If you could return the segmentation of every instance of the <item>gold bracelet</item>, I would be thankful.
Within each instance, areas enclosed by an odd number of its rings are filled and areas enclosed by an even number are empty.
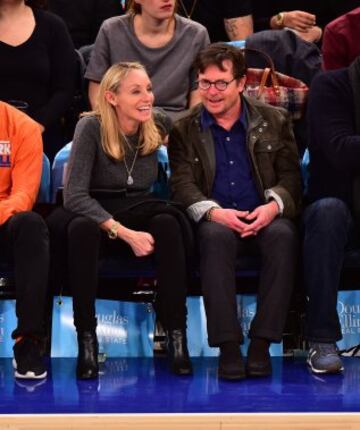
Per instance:
[[[117,233],[120,226],[120,223],[115,221],[116,222],[113,222],[109,229],[107,231],[108,237],[113,240],[116,239],[117,239]]]
[[[212,212],[216,209],[218,209],[218,207],[214,206],[210,208],[206,213],[206,220],[209,222],[213,221],[212,220]]]
[[[284,20],[285,16],[284,12],[282,12],[278,13],[275,17],[275,23],[278,27],[283,28],[284,26]]]

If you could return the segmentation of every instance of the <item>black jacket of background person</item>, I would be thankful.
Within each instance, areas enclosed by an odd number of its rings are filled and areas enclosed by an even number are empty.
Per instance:
[[[308,116],[310,167],[308,198],[310,202],[326,197],[336,197],[344,201],[351,207],[352,203],[352,191],[354,174],[360,174],[360,136],[355,132],[353,91],[350,82],[348,69],[341,69],[322,73],[313,80],[308,103]]]
[[[67,25],[75,46],[77,49],[83,46],[93,44],[101,25],[104,20],[110,17],[123,14],[123,9],[120,0],[48,0],[49,10],[55,13],[63,18]]]

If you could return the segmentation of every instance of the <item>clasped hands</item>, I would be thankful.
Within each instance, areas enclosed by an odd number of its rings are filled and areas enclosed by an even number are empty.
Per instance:
[[[241,211],[233,209],[214,208],[211,215],[211,221],[217,222],[226,226],[239,233],[242,238],[253,236],[256,236],[259,231],[271,223],[279,213],[279,207],[275,200],[259,206],[252,211]]]

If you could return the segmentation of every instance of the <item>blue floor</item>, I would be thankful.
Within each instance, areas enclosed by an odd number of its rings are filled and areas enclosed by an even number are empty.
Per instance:
[[[217,358],[193,358],[194,370],[194,377],[175,377],[168,372],[165,358],[128,358],[124,359],[109,359],[103,364],[100,380],[93,382],[75,381],[75,359],[52,359],[49,375],[46,380],[32,382],[28,381],[14,380],[11,359],[0,359],[0,413],[184,413],[290,412],[360,412],[360,358],[344,358],[345,370],[343,375],[315,376],[308,372],[304,359],[291,359],[273,358],[273,377],[257,379],[249,379],[239,382],[224,382],[216,378]]]

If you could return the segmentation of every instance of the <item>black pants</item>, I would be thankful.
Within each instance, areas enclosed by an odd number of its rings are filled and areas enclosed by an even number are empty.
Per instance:
[[[2,258],[14,263],[15,271],[16,295],[16,313],[18,320],[18,326],[12,335],[14,339],[19,336],[30,335],[37,337],[43,336],[44,332],[44,315],[48,281],[49,261],[49,244],[48,231],[44,220],[37,214],[33,212],[22,212],[12,216],[5,224],[0,226],[0,254]]]
[[[245,254],[256,252],[260,253],[261,259],[261,268],[258,292],[257,311],[251,325],[249,336],[267,339],[276,342],[281,341],[291,295],[295,279],[298,250],[298,239],[296,229],[293,223],[286,219],[278,218],[252,238],[241,239],[239,235],[230,229],[220,224],[212,222],[204,222],[199,225],[198,232],[198,237],[200,249],[200,274],[207,318],[208,338],[209,346],[217,346],[224,342],[231,341],[242,341],[243,337],[237,314],[236,289],[235,275],[237,258]]]
[[[122,254],[125,252],[133,254],[131,248],[124,242],[120,240],[110,240],[97,224],[86,217],[76,216],[67,224],[67,262],[68,280],[73,296],[74,321],[77,331],[92,330],[96,328],[95,307],[95,301],[98,285],[98,271],[100,258],[110,255]],[[167,329],[186,328],[186,306],[187,274],[185,250],[180,226],[176,218],[169,214],[160,214],[152,217],[142,226],[137,225],[137,230],[147,231],[155,238],[154,260],[157,268],[158,288],[158,309],[162,323]],[[51,232],[54,221],[60,217],[63,209],[59,209],[48,220]],[[130,228],[134,226],[126,225]]]

